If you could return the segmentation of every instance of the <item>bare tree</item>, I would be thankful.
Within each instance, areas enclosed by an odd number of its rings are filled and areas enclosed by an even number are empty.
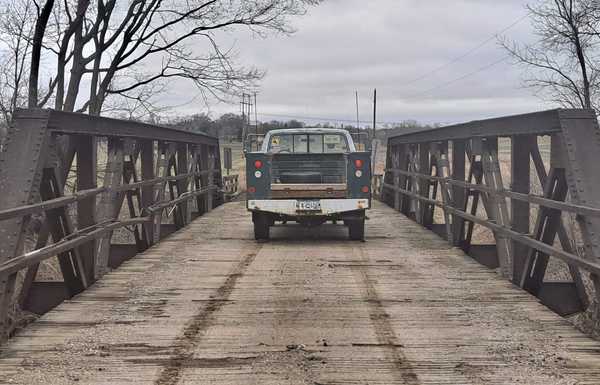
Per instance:
[[[38,104],[38,95],[39,73],[41,54],[44,36],[47,26],[54,4],[54,0],[47,0],[41,10],[36,0],[34,3],[38,11],[36,23],[31,38],[32,43],[31,62],[29,79],[28,102],[28,108],[36,108]]]
[[[55,62],[55,72],[48,80],[48,91],[32,104],[40,106],[53,103],[55,109],[101,114],[107,98],[116,97],[147,103],[148,86],[160,82],[170,82],[174,79],[185,79],[195,84],[202,95],[220,98],[254,86],[264,73],[254,68],[246,68],[235,63],[235,51],[222,48],[218,41],[218,33],[238,27],[248,28],[251,32],[261,34],[269,32],[290,33],[288,17],[305,13],[308,6],[316,4],[321,0],[195,0],[133,0],[126,2],[114,0],[65,0],[54,3],[47,27],[44,31],[43,47],[45,56]],[[39,14],[43,15],[51,1],[47,1]],[[37,67],[38,58],[34,58],[32,69]]]
[[[29,38],[32,32],[35,13],[32,4],[28,1],[16,0],[2,6],[0,10],[0,49],[1,53],[0,58],[0,137],[4,136],[6,128],[10,122],[14,109],[25,105],[28,86],[27,73],[29,66],[29,56],[31,52],[31,46]]]
[[[540,91],[540,95],[564,107],[577,108],[599,108],[600,80],[597,56],[597,46],[600,42],[597,30],[600,19],[600,8],[597,0],[545,0],[534,6],[528,6],[537,40],[534,44],[522,45],[504,38],[500,39],[500,43],[518,63],[527,69],[525,84]]]

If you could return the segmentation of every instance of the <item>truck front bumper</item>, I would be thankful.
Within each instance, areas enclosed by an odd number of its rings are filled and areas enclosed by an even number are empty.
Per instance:
[[[369,209],[369,199],[310,199],[320,201],[321,210],[315,211],[305,211],[297,209],[299,200],[293,199],[291,200],[247,200],[247,206],[248,210],[255,211],[261,211],[292,216],[325,216],[340,213],[358,210]]]

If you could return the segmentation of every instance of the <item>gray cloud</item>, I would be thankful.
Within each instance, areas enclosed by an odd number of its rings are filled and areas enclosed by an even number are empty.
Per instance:
[[[270,36],[264,39],[241,30],[233,30],[217,37],[224,45],[234,44],[239,53],[239,61],[268,71],[259,91],[258,113],[350,119],[355,118],[354,91],[359,90],[361,102],[361,116],[367,120],[371,115],[371,92],[375,86],[378,90],[379,121],[414,119],[425,122],[453,122],[548,108],[533,95],[533,90],[521,88],[521,70],[507,61],[449,85],[424,93],[428,90],[477,70],[502,58],[505,54],[493,40],[468,56],[416,82],[410,82],[470,50],[525,15],[524,0],[427,0],[327,0],[320,6],[310,10],[305,17],[292,21],[298,31],[292,36]],[[532,40],[529,20],[524,20],[505,33],[510,38],[521,41]],[[195,92],[192,86],[181,83],[168,97],[169,104],[178,104],[188,100]],[[178,108],[181,113],[203,112],[206,108],[200,101]],[[239,110],[236,104],[211,105],[214,114]],[[269,120],[271,116],[263,115],[260,120]]]

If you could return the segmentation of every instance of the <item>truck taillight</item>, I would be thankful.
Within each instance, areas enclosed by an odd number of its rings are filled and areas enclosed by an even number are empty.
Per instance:
[[[254,193],[256,192],[256,188],[252,186],[248,188],[248,192],[250,193]]]
[[[363,166],[363,161],[361,159],[357,159],[353,162],[355,163],[355,167],[358,168],[362,168]]]
[[[262,161],[258,160],[257,160],[254,162],[255,168],[260,169],[263,165]]]
[[[361,190],[362,190],[363,193],[368,193],[369,191],[369,187],[367,186],[363,186]]]

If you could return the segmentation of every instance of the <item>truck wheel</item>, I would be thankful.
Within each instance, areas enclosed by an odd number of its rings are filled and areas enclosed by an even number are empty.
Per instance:
[[[363,218],[354,220],[349,220],[348,219],[347,224],[349,231],[349,238],[352,240],[360,240],[360,241],[364,240],[364,234],[365,220],[366,219]]]
[[[259,213],[253,213],[254,235],[256,240],[268,240],[270,231],[270,219],[267,215]]]

